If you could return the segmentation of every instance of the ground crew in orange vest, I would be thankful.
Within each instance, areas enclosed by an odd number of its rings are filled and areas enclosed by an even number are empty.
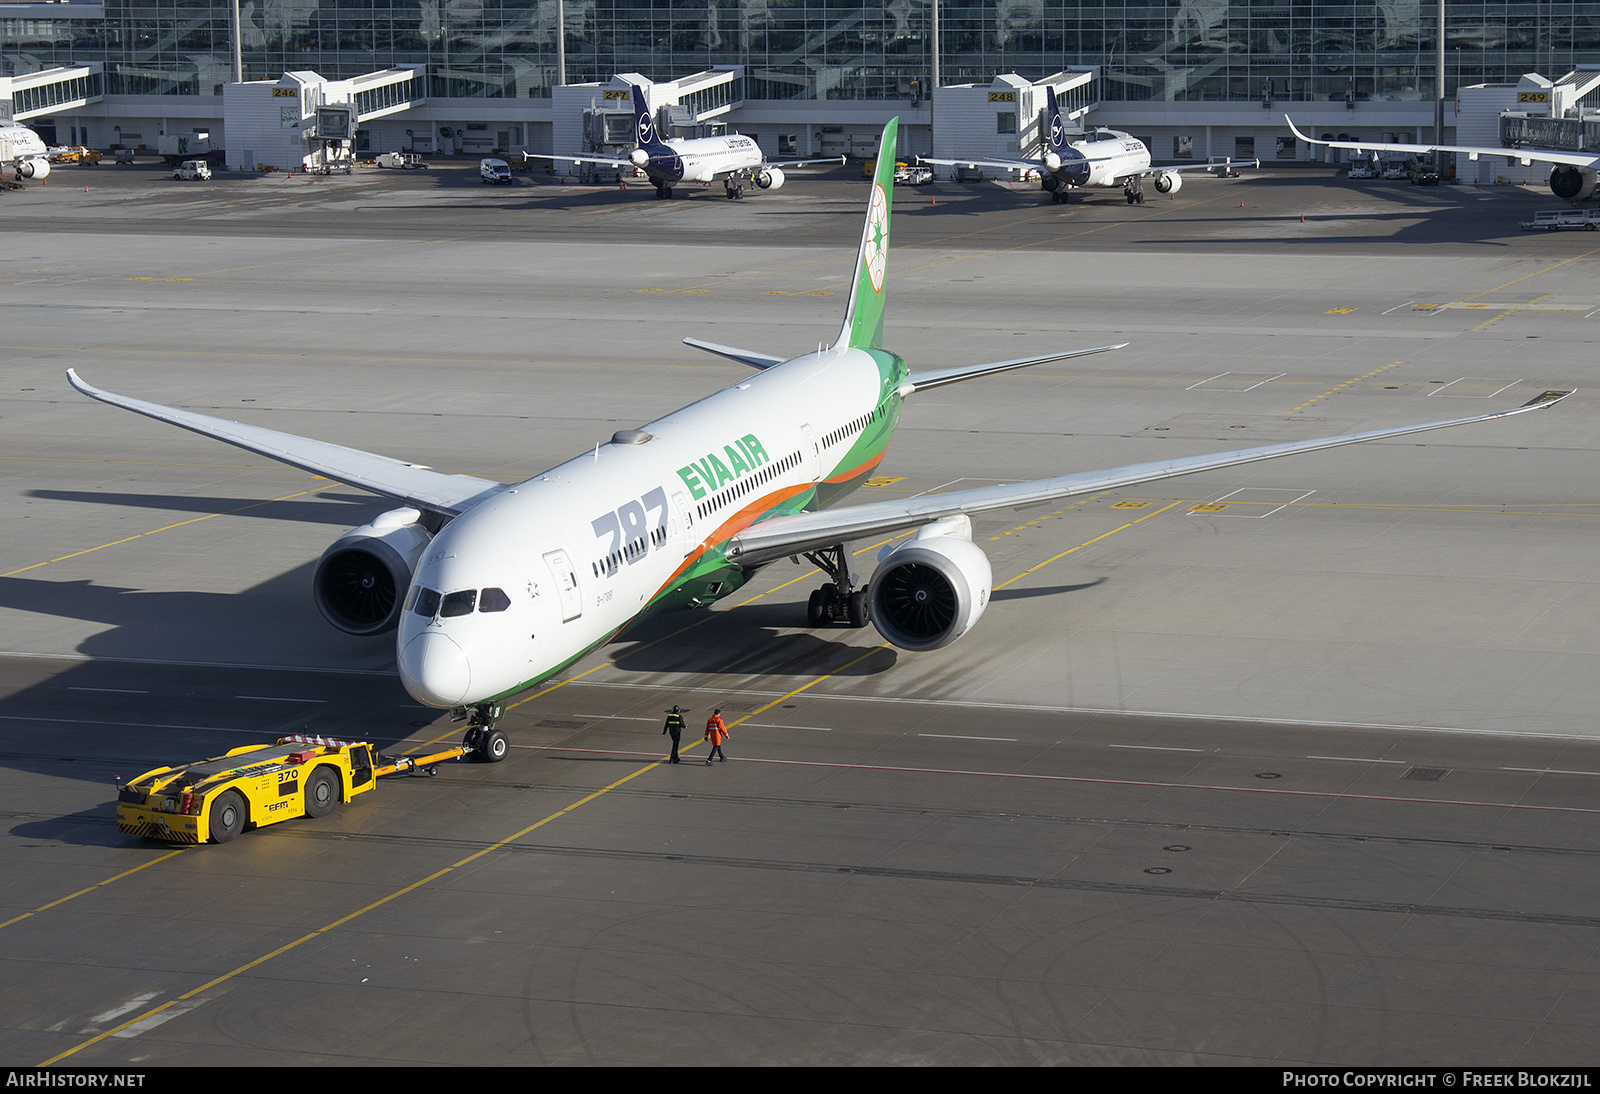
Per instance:
[[[706,765],[711,765],[713,756],[723,763],[726,758],[721,749],[722,742],[731,736],[720,716],[720,708],[716,708],[707,722],[704,737],[712,746],[712,750],[706,761]]]

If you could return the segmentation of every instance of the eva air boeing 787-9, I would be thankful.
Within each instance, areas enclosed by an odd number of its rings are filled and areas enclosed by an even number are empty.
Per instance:
[[[769,562],[803,553],[828,576],[810,598],[809,624],[875,625],[886,641],[908,651],[931,651],[955,641],[977,623],[989,602],[992,569],[972,537],[969,514],[1015,508],[1265,459],[1492,419],[1548,406],[1567,393],[1549,392],[1518,408],[1457,419],[1076,473],[1046,479],[857,505],[839,505],[882,461],[909,395],[934,387],[1119,347],[1062,350],[986,364],[918,371],[884,345],[884,317],[897,121],[883,133],[842,327],[830,346],[790,359],[685,338],[689,344],[752,367],[742,381],[524,481],[510,484],[440,472],[387,457],[104,392],[69,372],[70,383],[87,395],[399,502],[399,507],[338,538],[321,557],[313,577],[314,599],[331,625],[357,636],[396,630],[398,673],[412,697],[436,708],[454,708],[469,720],[467,742],[486,760],[504,757],[507,739],[495,726],[505,699],[547,680],[649,613],[703,607],[733,592]],[[882,556],[867,586],[854,588],[845,545],[852,540],[915,531]]]

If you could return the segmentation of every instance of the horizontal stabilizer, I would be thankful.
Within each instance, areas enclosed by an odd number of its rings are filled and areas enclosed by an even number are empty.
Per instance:
[[[910,373],[907,386],[901,389],[902,395],[979,377],[992,375],[1044,363],[1052,362],[1126,347],[1127,343],[1118,344],[984,364]]]
[[[786,359],[686,337],[681,340],[684,344],[763,370],[783,363]]]

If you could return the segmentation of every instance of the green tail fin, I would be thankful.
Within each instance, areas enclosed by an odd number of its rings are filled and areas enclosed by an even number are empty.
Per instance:
[[[883,327],[890,220],[895,167],[898,117],[889,121],[883,130],[863,232],[854,274],[855,280],[841,331],[834,348],[882,348]]]

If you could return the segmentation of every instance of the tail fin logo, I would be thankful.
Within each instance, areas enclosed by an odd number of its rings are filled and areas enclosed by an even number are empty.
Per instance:
[[[868,223],[862,253],[864,266],[875,293],[881,293],[883,289],[887,258],[889,227],[889,212],[887,200],[883,187],[875,183],[868,214]]]
[[[656,143],[657,135],[653,120],[648,113],[640,113],[638,120],[638,143],[642,146],[647,146]]]

